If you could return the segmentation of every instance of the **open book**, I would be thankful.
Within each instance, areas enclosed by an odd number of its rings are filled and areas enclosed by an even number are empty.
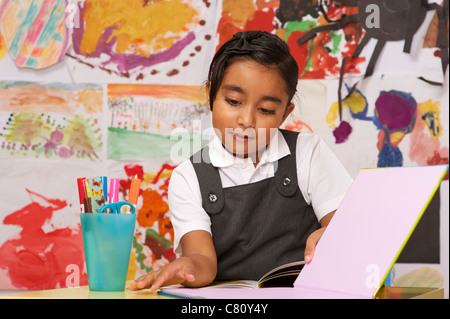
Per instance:
[[[292,288],[235,289],[216,287],[209,289],[182,288],[165,290],[165,293],[192,298],[246,299],[264,298],[268,299],[333,298],[373,298],[383,285],[387,275],[396,261],[448,170],[448,165],[380,168],[372,169],[362,169],[359,173],[317,245],[313,261],[304,265]]]
[[[203,290],[217,291],[222,289],[239,288],[253,288],[288,287],[292,288],[296,279],[301,271],[305,264],[305,261],[298,261],[279,266],[271,270],[261,277],[258,281],[254,280],[241,280],[217,281],[205,287],[199,288],[198,289]],[[195,291],[195,289],[189,288],[185,288],[181,285],[174,285],[160,288],[159,293],[163,295],[171,296],[181,298],[204,298],[199,295],[192,295],[191,293]],[[188,293],[183,293],[184,290]],[[205,292],[208,296],[208,292]]]
[[[300,273],[305,263],[304,261],[298,261],[282,265],[271,270],[261,277],[258,281],[252,280],[243,280],[221,281],[215,282],[208,286],[203,288],[258,288],[281,287],[293,287],[294,283],[296,279]]]

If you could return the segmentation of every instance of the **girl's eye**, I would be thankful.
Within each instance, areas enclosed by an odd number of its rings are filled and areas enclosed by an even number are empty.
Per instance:
[[[269,110],[264,108],[260,108],[261,113],[268,115],[273,115],[275,114],[275,110]]]
[[[225,98],[225,101],[229,104],[233,106],[237,106],[241,103],[238,101],[233,99],[227,98]]]

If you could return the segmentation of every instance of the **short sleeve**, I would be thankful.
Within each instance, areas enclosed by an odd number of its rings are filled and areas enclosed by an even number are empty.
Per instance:
[[[345,196],[353,181],[345,168],[327,144],[318,136],[314,134],[300,133],[297,143],[297,169],[300,189],[307,203],[311,205],[319,221],[327,214],[337,209]]]
[[[173,226],[174,232],[174,252],[179,253],[183,253],[179,242],[186,233],[197,230],[203,230],[211,233],[211,222],[209,216],[203,208],[201,195],[198,180],[194,169],[190,161],[186,161],[177,166],[172,173],[168,190],[169,217]]]

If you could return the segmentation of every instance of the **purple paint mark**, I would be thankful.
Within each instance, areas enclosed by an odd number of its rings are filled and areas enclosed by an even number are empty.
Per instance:
[[[348,138],[352,131],[352,127],[351,126],[348,122],[344,121],[342,121],[337,128],[333,131],[333,136],[334,134],[336,144],[338,144],[346,142]]]
[[[381,91],[380,95],[375,104],[377,117],[383,128],[389,132],[398,131],[402,131],[408,134],[412,129],[415,122],[417,104],[411,94],[399,91],[392,90],[390,91]]]
[[[120,72],[126,72],[134,69],[139,67],[144,68],[148,67],[164,62],[172,60],[179,56],[183,49],[188,45],[196,39],[194,32],[190,32],[182,39],[178,41],[174,44],[168,49],[164,51],[152,54],[150,57],[145,57],[127,54],[118,54],[114,52],[106,53],[112,56],[110,60],[103,63],[103,65],[109,64],[111,63],[116,64]]]

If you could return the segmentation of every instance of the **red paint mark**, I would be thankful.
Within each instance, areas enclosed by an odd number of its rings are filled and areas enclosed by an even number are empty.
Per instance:
[[[295,120],[294,119],[293,124],[289,124],[285,126],[285,129],[298,132],[304,131],[305,128],[311,132],[312,134],[313,130],[308,124],[299,120]]]
[[[166,74],[168,75],[166,76],[173,76],[178,74],[179,72],[179,70],[175,69],[174,69]]]
[[[176,165],[163,164],[161,168],[158,172],[155,177],[152,181],[152,182],[150,183],[155,184],[158,182],[161,175],[165,170],[169,170],[171,171],[176,168]]]
[[[220,30],[220,33],[219,42],[216,48],[216,51],[226,42],[233,37],[233,35],[237,32],[241,31],[239,27],[233,24],[232,18],[229,14],[224,12],[218,24],[218,26],[217,30]]]
[[[66,277],[71,274],[66,272],[66,267],[71,264],[77,265],[81,272],[84,264],[84,253],[80,223],[76,229],[65,228],[58,229],[45,233],[41,227],[52,218],[54,212],[67,207],[67,202],[59,199],[50,199],[29,190],[24,189],[29,193],[32,203],[6,216],[2,222],[6,225],[16,225],[21,227],[22,231],[12,239],[8,239],[0,248],[0,268],[6,269],[12,285],[20,289],[49,289],[66,287]],[[80,273],[80,285],[87,285],[87,274]]]
[[[386,136],[386,132],[384,130],[380,129],[378,133],[378,137],[377,146],[378,151],[382,151],[381,150],[383,146],[383,143]]]
[[[266,12],[260,10],[256,11],[255,10],[254,17],[252,20],[248,20],[244,29],[244,30],[248,31],[249,30],[257,30],[271,32],[274,28],[275,23],[274,22],[275,14],[273,10],[274,9],[270,9]]]
[[[129,165],[125,165],[124,168],[126,175],[133,178],[137,175],[137,178],[142,180],[143,178],[144,180],[144,174],[143,167],[140,165],[135,165],[131,164]]]
[[[305,44],[301,46],[299,46],[297,41],[307,32],[297,31],[293,31],[287,41],[288,46],[290,47],[291,53],[294,58],[297,62],[299,69],[299,75],[303,74],[307,65],[308,59],[308,45]]]

